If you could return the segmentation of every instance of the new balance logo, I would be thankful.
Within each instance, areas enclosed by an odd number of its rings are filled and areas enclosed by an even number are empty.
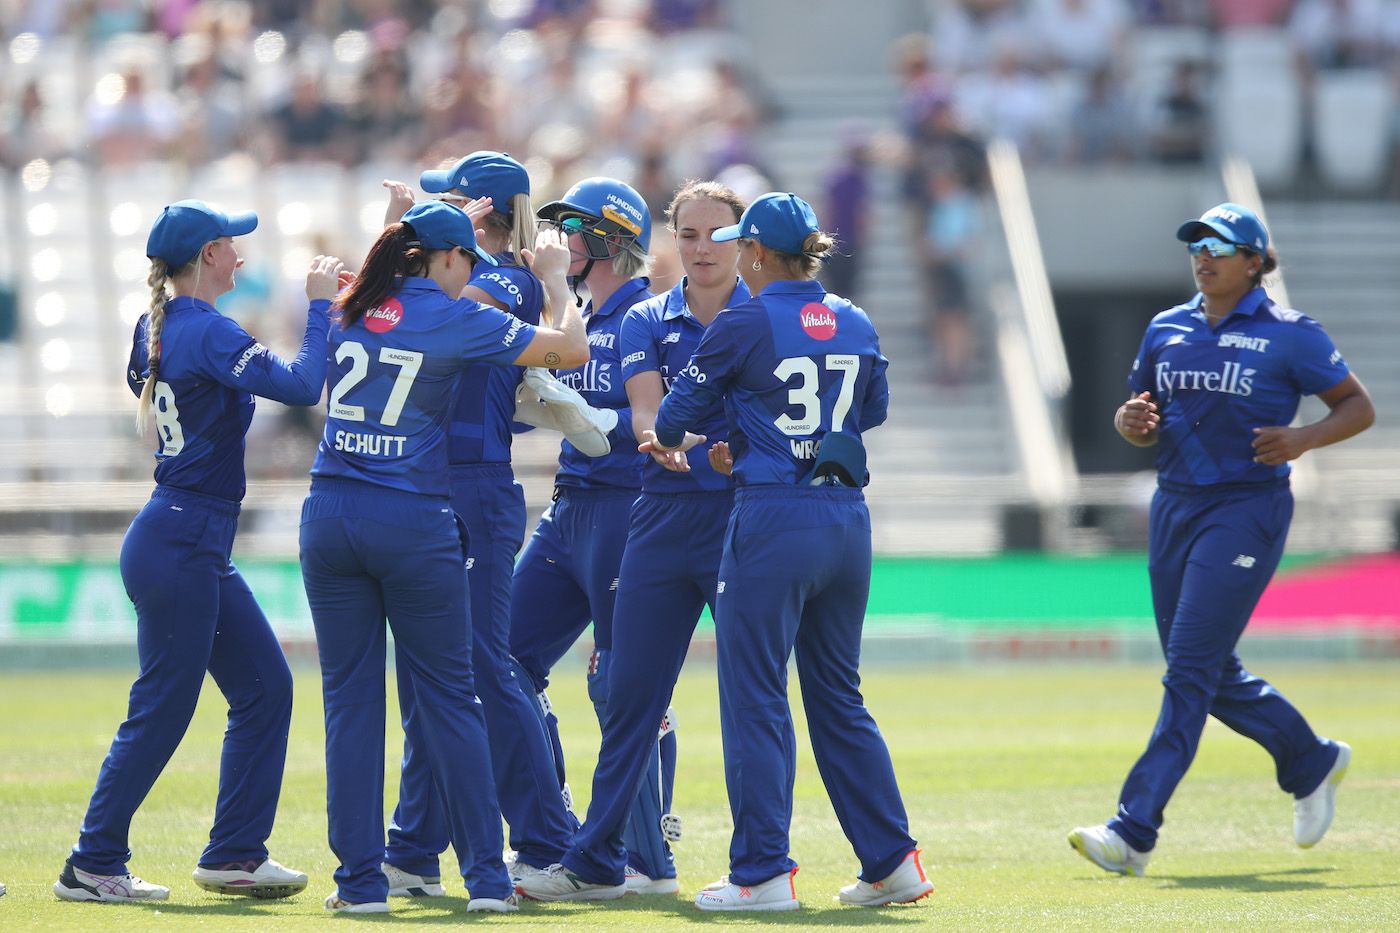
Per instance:
[[[717,594],[723,594],[726,586],[725,581],[719,581],[717,585]]]
[[[609,589],[611,591],[616,591],[618,587],[619,583],[619,578],[614,578],[611,582]]]
[[[1256,557],[1240,554],[1232,561],[1232,565],[1248,569],[1253,567],[1256,561]]]
[[[674,344],[679,342],[681,336],[679,331],[671,331],[666,334],[662,340],[662,344]]]

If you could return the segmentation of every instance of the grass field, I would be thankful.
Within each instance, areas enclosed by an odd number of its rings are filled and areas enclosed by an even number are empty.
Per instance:
[[[1159,699],[1156,669],[1124,666],[867,669],[865,694],[892,748],[914,831],[938,891],[919,905],[874,911],[838,907],[831,898],[857,867],[831,812],[804,740],[799,761],[793,837],[802,912],[761,917],[700,915],[689,902],[695,890],[725,872],[729,825],[722,777],[713,668],[700,667],[685,674],[677,696],[682,764],[676,799],[687,833],[676,849],[683,894],[678,898],[630,898],[617,905],[527,905],[515,916],[468,915],[460,883],[449,885],[450,898],[397,903],[388,917],[331,917],[320,908],[335,866],[326,843],[319,683],[314,671],[302,670],[281,810],[271,847],[274,857],[313,875],[308,892],[287,901],[251,902],[206,894],[188,879],[211,820],[223,709],[211,682],[187,739],[134,821],[132,870],[172,888],[171,900],[161,905],[115,906],[59,903],[49,889],[75,836],[100,761],[124,709],[129,673],[7,673],[0,681],[0,875],[10,890],[0,902],[0,930],[141,930],[296,931],[345,922],[426,931],[468,922],[529,930],[666,930],[718,925],[744,928],[979,929],[1400,929],[1400,669],[1393,665],[1319,665],[1272,666],[1266,672],[1323,733],[1347,739],[1356,750],[1333,830],[1320,846],[1304,852],[1291,843],[1291,801],[1274,786],[1271,762],[1261,749],[1212,722],[1192,772],[1179,790],[1147,878],[1109,876],[1074,855],[1063,838],[1069,828],[1109,817],[1121,779],[1147,738]],[[562,672],[552,696],[565,726],[574,791],[584,805],[597,734],[578,669]]]

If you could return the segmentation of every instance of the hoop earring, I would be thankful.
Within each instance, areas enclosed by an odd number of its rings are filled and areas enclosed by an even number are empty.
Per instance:
[[[762,270],[762,262],[757,260],[752,263],[751,267],[753,271],[757,272]]]

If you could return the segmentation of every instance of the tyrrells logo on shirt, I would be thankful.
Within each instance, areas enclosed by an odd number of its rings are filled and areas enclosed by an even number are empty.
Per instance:
[[[1216,371],[1173,369],[1170,362],[1158,362],[1155,367],[1157,396],[1164,401],[1169,400],[1176,391],[1208,391],[1248,397],[1252,394],[1253,377],[1258,370],[1243,367],[1239,362],[1227,361]]]
[[[611,377],[612,363],[595,360],[591,360],[582,367],[572,371],[560,373],[556,376],[560,382],[581,393],[593,392],[604,393],[611,391],[613,383]]]

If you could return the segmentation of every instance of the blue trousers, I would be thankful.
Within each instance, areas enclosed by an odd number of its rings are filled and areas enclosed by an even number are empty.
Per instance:
[[[510,652],[537,695],[545,690],[552,667],[568,650],[592,620],[596,652],[608,652],[612,643],[612,625],[622,555],[627,535],[629,508],[638,495],[637,490],[616,488],[590,490],[560,487],[550,508],[544,513],[518,561],[512,582]],[[601,724],[606,697],[603,667],[596,657],[589,667],[588,690]],[[557,733],[557,723],[550,714],[545,717],[556,753],[557,780],[561,788],[564,782],[564,760]]]
[[[383,901],[388,883],[379,866],[385,849],[383,804],[385,705],[386,620],[393,633],[410,697],[404,729],[424,753],[440,795],[467,888],[473,897],[505,898],[513,889],[501,858],[502,835],[483,712],[474,691],[465,561],[467,546],[448,500],[347,480],[316,478],[303,506],[300,541],[301,567],[319,646],[325,710],[329,842],[340,863],[334,875],[341,896],[351,902]]]
[[[209,843],[198,861],[203,865],[267,858],[266,840],[272,831],[282,781],[292,702],[292,679],[286,660],[267,620],[230,558],[239,509],[238,503],[160,485],[127,531],[120,554],[120,574],[136,610],[139,675],[131,689],[128,712],[104,760],[71,860],[80,869],[99,874],[125,874],[129,858],[128,837],[131,819],[183,738],[194,712],[207,670],[229,703],[214,821]]]
[[[471,613],[472,657],[476,686],[485,717],[500,808],[510,827],[511,845],[526,863],[542,867],[560,861],[575,827],[559,792],[552,747],[538,713],[533,686],[517,675],[509,652],[510,598],[514,559],[525,532],[525,500],[508,463],[453,466],[452,507],[469,532],[468,575]],[[415,736],[408,735],[405,742],[398,804],[389,827],[385,861],[414,874],[438,875],[438,856],[449,843],[447,820],[428,762]],[[410,680],[399,656],[400,705],[411,714],[413,695],[401,687]]]
[[[1280,788],[1299,797],[1316,789],[1336,760],[1338,746],[1316,736],[1299,711],[1268,682],[1244,669],[1235,649],[1253,610],[1280,561],[1293,510],[1293,497],[1285,481],[1262,488],[1236,487],[1202,492],[1160,487],[1154,496],[1149,519],[1149,566],[1157,628],[1166,659],[1165,688],[1159,718],[1144,753],[1130,771],[1121,791],[1117,815],[1107,824],[1136,849],[1149,852],[1155,845],[1166,805],[1195,756],[1208,714],[1263,746],[1274,759]]]
[[[886,878],[917,845],[908,832],[907,817],[886,745],[860,694],[858,665],[871,568],[870,517],[860,490],[848,487],[739,487],[727,532],[718,585],[716,625],[721,723],[727,787],[734,829],[730,849],[730,880],[739,885],[755,885],[793,869],[789,841],[796,754],[794,728],[787,697],[787,663],[794,650],[813,753],[836,816],[861,865],[860,879],[871,882]]]
[[[586,881],[621,885],[628,863],[651,878],[675,877],[674,860],[658,826],[665,798],[660,771],[657,729],[666,711],[702,608],[714,603],[725,532],[734,497],[731,491],[669,494],[644,493],[633,507],[613,622],[613,644],[608,675],[608,702],[587,817],[563,863]]]

